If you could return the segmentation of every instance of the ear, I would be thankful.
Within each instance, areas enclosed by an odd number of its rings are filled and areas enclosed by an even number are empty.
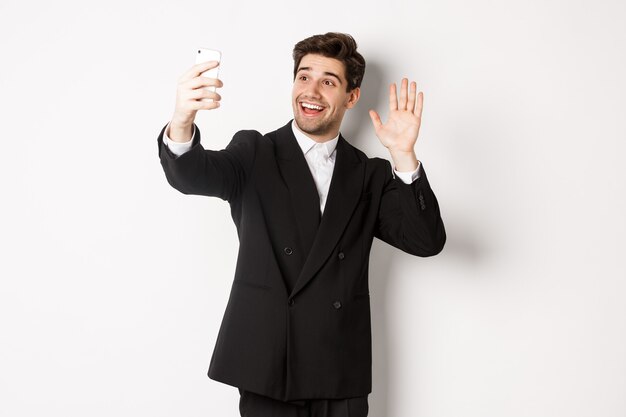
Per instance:
[[[358,101],[360,97],[360,87],[357,87],[350,91],[346,104],[346,108],[350,109],[351,108],[355,106]]]

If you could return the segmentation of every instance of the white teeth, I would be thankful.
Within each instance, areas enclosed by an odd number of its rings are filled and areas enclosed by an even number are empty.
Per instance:
[[[310,108],[308,109],[322,110],[323,108],[324,107],[302,102],[304,103],[301,103],[303,107]]]

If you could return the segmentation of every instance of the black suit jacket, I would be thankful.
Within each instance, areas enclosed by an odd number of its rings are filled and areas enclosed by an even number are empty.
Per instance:
[[[419,179],[409,185],[393,177],[390,163],[386,159],[368,157],[340,136],[336,148],[336,160],[324,214],[320,217],[319,197],[307,163],[291,129],[291,121],[283,127],[264,135],[252,130],[238,131],[224,150],[205,150],[200,143],[200,131],[198,126],[191,150],[177,158],[163,143],[163,128],[157,140],[160,160],[168,182],[181,193],[214,196],[229,201],[240,244],[235,274],[228,301],[209,366],[208,375],[211,379],[283,401],[347,398],[366,395],[371,392],[371,331],[368,268],[370,250],[374,236],[408,253],[423,257],[437,254],[442,250],[446,237],[437,201],[422,166]]]

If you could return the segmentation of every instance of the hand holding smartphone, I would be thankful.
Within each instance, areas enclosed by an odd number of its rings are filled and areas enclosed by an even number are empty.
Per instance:
[[[178,80],[176,98],[176,103],[169,130],[168,135],[173,141],[184,142],[191,138],[193,125],[197,111],[215,109],[219,107],[221,96],[214,90],[224,84],[217,78],[221,59],[221,52],[199,47],[196,51],[196,65],[186,71]],[[217,61],[218,65],[214,67],[208,61]],[[198,77],[206,77],[212,80],[199,80]],[[211,98],[206,97],[207,93]]]
[[[210,61],[221,61],[221,53],[220,51],[204,48],[198,48],[196,54],[195,64],[198,64]],[[219,72],[219,66],[199,74],[203,77],[213,78],[217,79]],[[215,86],[205,88],[210,91],[215,92],[216,88]],[[210,102],[214,100],[210,98],[204,98],[200,101]]]

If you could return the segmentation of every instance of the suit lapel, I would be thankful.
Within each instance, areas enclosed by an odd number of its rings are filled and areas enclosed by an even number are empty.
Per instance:
[[[361,194],[364,176],[364,166],[359,159],[354,148],[340,135],[336,149],[336,159],[327,200],[322,218],[310,251],[296,283],[290,295],[290,299],[305,286],[322,266],[334,249],[348,222],[359,200]],[[316,191],[316,189],[306,161],[303,156],[302,166],[309,172],[308,178]],[[300,207],[304,211],[310,212],[310,207],[305,207],[303,202]],[[319,213],[319,196],[316,200],[315,210]],[[308,183],[303,184],[299,183],[298,186],[310,187]],[[299,218],[303,213],[296,213]],[[313,204],[312,200],[305,204]],[[307,222],[305,218],[299,221]]]
[[[289,191],[291,202],[302,242],[304,253],[308,253],[314,240],[320,221],[320,204],[318,192],[308,165],[293,133],[290,121],[287,125],[277,130],[277,158],[281,176]]]

